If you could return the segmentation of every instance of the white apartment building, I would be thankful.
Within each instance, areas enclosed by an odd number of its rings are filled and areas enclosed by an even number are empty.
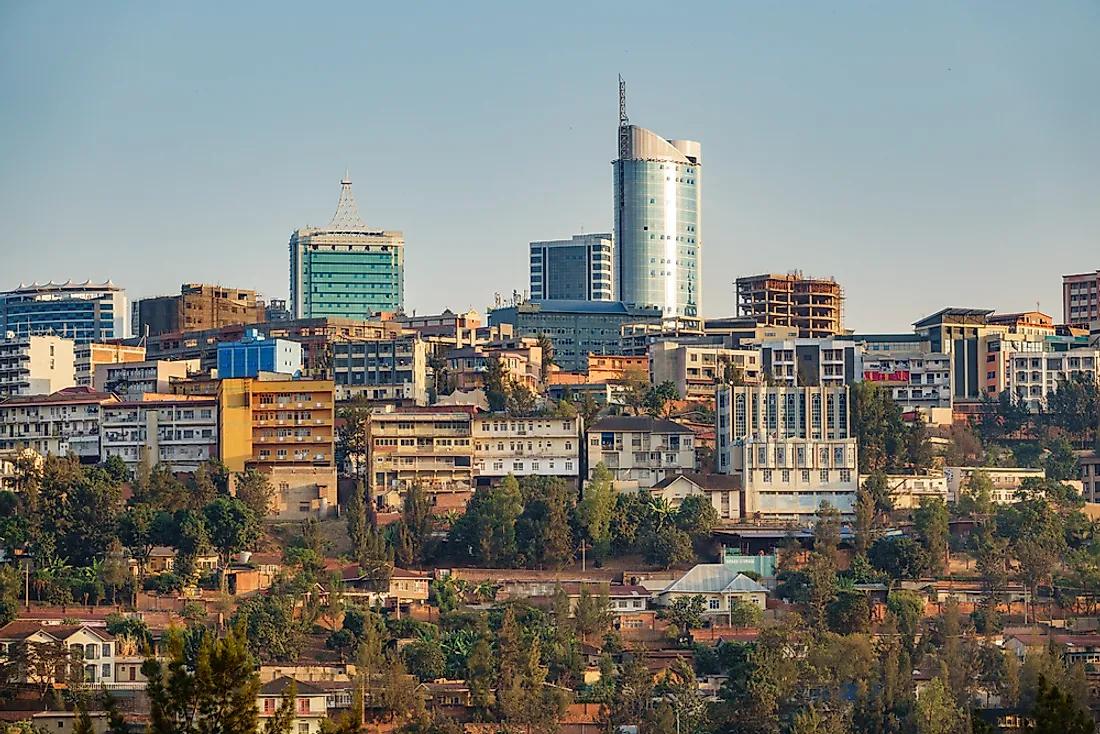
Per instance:
[[[671,421],[644,416],[616,416],[602,419],[593,424],[586,432],[589,462],[589,479],[597,465],[602,462],[612,474],[619,489],[649,488],[669,476],[695,471],[694,434],[690,429]]]
[[[474,453],[474,467],[478,485],[494,484],[509,473],[517,476],[548,476],[563,477],[574,480],[579,476],[581,439],[580,430],[580,418],[519,418],[506,415],[475,416],[472,420],[472,433]]]
[[[737,387],[722,385],[716,391],[716,430],[718,473],[742,475],[745,518],[809,522],[822,503],[827,501],[847,517],[853,516],[858,483],[857,442],[850,430],[848,387],[830,387]]]
[[[98,461],[100,457],[99,426],[102,406],[118,402],[117,397],[109,394],[97,393],[85,387],[70,387],[48,395],[14,396],[0,402],[0,451],[27,447],[42,455],[66,456],[71,451],[83,459]]]
[[[895,509],[913,509],[919,506],[922,499],[927,498],[933,498],[942,500],[946,502],[948,497],[948,484],[946,476],[941,473],[925,475],[887,475],[886,479],[890,497]],[[869,475],[861,475],[859,479],[861,486],[869,479]]]
[[[707,345],[683,344],[671,340],[652,343],[649,347],[649,359],[651,379],[655,385],[668,381],[674,383],[681,398],[711,398],[716,385],[737,374],[745,384],[759,384],[761,380],[761,356],[759,351],[751,349],[729,349],[721,346]]]
[[[762,341],[759,346],[763,372],[771,374],[777,384],[790,386],[807,385],[842,386],[859,380],[862,374],[863,345],[848,339],[834,339],[805,338],[790,340]]]
[[[1060,352],[1033,353],[1021,352],[1012,353],[1009,358],[1012,388],[1017,398],[1032,412],[1045,407],[1047,395],[1056,389],[1060,381],[1072,379],[1076,376],[1095,383],[1097,379],[1100,362],[1100,348],[1078,348]]]
[[[900,405],[924,408],[950,408],[952,404],[951,383],[951,360],[948,354],[937,353],[912,353],[908,354],[881,354],[863,356],[862,380],[878,383],[890,392],[892,399]]]
[[[139,400],[143,394],[154,393],[168,394],[172,393],[171,382],[173,378],[182,379],[200,370],[200,359],[172,361],[162,360],[100,364],[94,367],[93,385],[96,391],[114,393],[124,399]]]
[[[145,346],[127,346],[116,344],[85,343],[76,345],[74,349],[76,382],[77,386],[92,386],[95,367],[98,365],[145,361]]]
[[[5,339],[0,343],[0,398],[15,395],[47,395],[75,385],[75,361],[73,340],[53,335],[35,335],[15,336],[13,332],[8,332]]]
[[[993,486],[992,499],[995,504],[1009,504],[1014,502],[1016,493],[1027,479],[1043,480],[1046,472],[1042,469],[1028,468],[968,467],[945,467],[943,471],[947,482],[947,501],[957,502],[962,492],[967,489],[970,478],[976,473],[981,472],[989,477]]]
[[[100,425],[102,460],[118,455],[133,471],[144,460],[149,467],[161,463],[167,464],[177,471],[189,472],[196,470],[201,463],[217,456],[218,434],[217,399],[192,396],[173,396],[165,399],[112,403],[103,407]]]
[[[100,685],[115,689],[115,684],[128,678],[128,671],[120,670],[116,639],[104,629],[80,625],[50,624],[21,620],[16,620],[0,628],[0,660],[6,661],[9,655],[17,651],[20,646],[30,643],[62,644],[72,652],[72,666],[79,669],[76,676],[82,683]],[[20,682],[30,682],[24,677]],[[64,683],[62,678],[56,683]],[[140,657],[137,664],[140,670]]]

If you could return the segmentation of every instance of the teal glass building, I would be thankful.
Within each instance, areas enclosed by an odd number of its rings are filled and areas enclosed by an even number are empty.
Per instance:
[[[338,317],[368,320],[381,312],[403,312],[404,282],[404,243],[402,231],[373,230],[362,221],[355,204],[349,179],[345,175],[337,211],[328,227],[317,229],[300,229],[294,232],[289,242],[291,311],[294,318]]]
[[[620,127],[620,158],[614,162],[615,236],[614,262],[616,298],[628,304],[659,307],[666,316],[701,316],[700,256],[702,243],[700,193],[701,171],[701,144],[694,141],[664,139],[650,131],[634,125]]]

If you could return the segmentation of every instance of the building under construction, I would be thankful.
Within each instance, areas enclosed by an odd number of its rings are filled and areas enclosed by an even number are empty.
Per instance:
[[[739,316],[754,318],[760,325],[798,328],[800,338],[824,338],[841,332],[843,327],[843,289],[834,279],[804,278],[799,270],[784,275],[768,274],[739,278],[735,281]]]
[[[204,284],[183,284],[179,295],[162,296],[143,299],[138,302],[134,310],[135,334],[140,337],[220,328],[233,325],[259,323],[265,321],[265,303],[258,299],[256,291]]]

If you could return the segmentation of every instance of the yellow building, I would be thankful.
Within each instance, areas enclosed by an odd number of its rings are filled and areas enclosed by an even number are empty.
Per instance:
[[[269,519],[294,519],[326,513],[336,504],[336,476],[334,456],[334,383],[330,380],[295,380],[282,376],[269,378],[262,376],[258,378],[232,378],[218,381],[219,457],[232,473],[254,468],[268,475],[276,491],[275,505],[269,514]]]

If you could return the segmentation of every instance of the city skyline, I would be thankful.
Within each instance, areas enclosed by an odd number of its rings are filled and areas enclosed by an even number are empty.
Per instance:
[[[142,8],[130,13],[73,7],[70,27],[58,28],[41,7],[5,8],[0,88],[13,110],[0,125],[0,150],[8,163],[0,177],[0,215],[10,224],[3,289],[30,281],[114,280],[134,299],[175,290],[180,282],[217,282],[286,297],[286,232],[328,219],[333,181],[350,165],[366,221],[403,230],[408,242],[405,309],[420,313],[485,307],[527,282],[527,242],[613,229],[612,176],[615,74],[631,83],[630,117],[648,129],[704,142],[708,149],[703,316],[733,316],[737,276],[794,270],[836,278],[847,289],[846,325],[861,331],[898,330],[946,305],[1017,311],[1039,308],[1059,318],[1061,274],[1094,270],[1100,226],[1091,212],[1100,193],[1100,143],[1091,132],[1100,102],[1093,80],[1100,69],[1100,8],[1081,1],[1036,16],[1024,3],[937,4],[907,9],[700,7],[693,39],[680,53],[648,56],[645,41],[657,23],[598,7],[542,19],[537,30],[504,5],[460,12],[440,5],[425,21],[400,8],[352,9],[330,41],[347,52],[339,62],[303,51],[280,53],[300,27],[321,21],[315,10],[281,7],[256,20],[235,9],[212,23],[209,9]],[[361,49],[353,43],[355,22],[393,26],[391,37]],[[592,49],[582,57],[547,56],[568,28],[571,42]],[[362,101],[338,96],[350,73],[369,92]],[[284,112],[307,100],[325,103],[305,117]],[[183,39],[202,35],[202,54]],[[173,251],[184,261],[163,267]]]

